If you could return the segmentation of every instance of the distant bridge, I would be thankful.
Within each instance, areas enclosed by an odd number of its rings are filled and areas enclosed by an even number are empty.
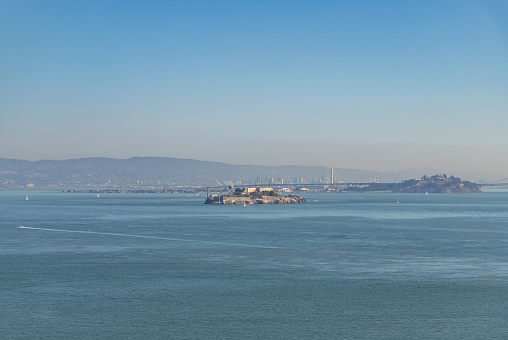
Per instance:
[[[505,178],[498,180],[488,183],[475,183],[479,186],[490,186],[488,187],[497,186],[508,186],[508,178]]]
[[[264,188],[270,187],[275,188],[292,188],[321,189],[325,187],[332,188],[336,188],[340,186],[354,186],[367,185],[374,184],[371,182],[349,182],[347,183],[300,183],[272,184],[273,183],[261,184],[255,184],[233,185],[207,186],[200,187],[206,189],[226,189],[231,190],[237,188],[255,188],[259,187]],[[387,184],[392,184],[390,183],[384,183]]]
[[[361,182],[344,182],[342,183],[297,183],[275,184],[270,183],[262,184],[254,184],[234,185],[206,186],[202,186],[201,189],[224,190],[232,190],[236,188],[268,187],[277,188],[291,188],[295,190],[302,189],[307,189],[311,190],[324,189],[325,186],[331,189],[340,187],[359,186],[365,186],[373,184],[377,184],[394,185],[399,183],[383,183]],[[474,183],[479,187],[503,187],[508,186],[508,182],[499,182],[495,182],[487,183]]]
[[[483,187],[481,186],[487,187],[491,187],[504,186],[508,186],[508,182],[504,183],[492,183],[480,184],[476,183],[478,186]]]

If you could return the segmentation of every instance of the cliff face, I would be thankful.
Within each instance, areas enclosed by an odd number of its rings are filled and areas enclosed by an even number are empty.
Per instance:
[[[205,204],[224,205],[229,204],[245,205],[250,204],[277,204],[300,203],[306,203],[306,201],[303,197],[288,195],[290,196],[284,196],[276,194],[264,195],[261,194],[255,195],[217,195],[211,196],[206,198]]]

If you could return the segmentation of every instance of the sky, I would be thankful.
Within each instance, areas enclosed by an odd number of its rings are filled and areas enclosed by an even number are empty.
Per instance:
[[[0,0],[0,157],[31,160],[95,157],[129,158],[135,156],[177,157],[237,164],[274,165],[312,165],[385,171],[421,167],[467,171],[508,172],[508,2],[502,0],[354,1],[222,1]]]

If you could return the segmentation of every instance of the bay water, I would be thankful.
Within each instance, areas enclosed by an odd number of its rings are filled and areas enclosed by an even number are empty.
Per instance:
[[[0,193],[0,338],[5,339],[508,339],[508,193],[456,194],[338,194],[326,193],[304,194],[307,204],[232,206],[203,205],[205,197],[186,194],[105,194],[71,193],[53,190],[3,189]]]

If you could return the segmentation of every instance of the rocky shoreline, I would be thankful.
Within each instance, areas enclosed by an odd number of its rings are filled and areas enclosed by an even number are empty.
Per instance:
[[[262,204],[279,204],[302,203],[306,203],[306,200],[302,197],[292,195],[284,196],[278,194],[270,188],[256,188],[251,191],[252,188],[248,188],[244,189],[237,189],[233,194],[223,195],[214,195],[208,196],[204,204],[221,205],[227,205],[232,204],[239,205]]]

